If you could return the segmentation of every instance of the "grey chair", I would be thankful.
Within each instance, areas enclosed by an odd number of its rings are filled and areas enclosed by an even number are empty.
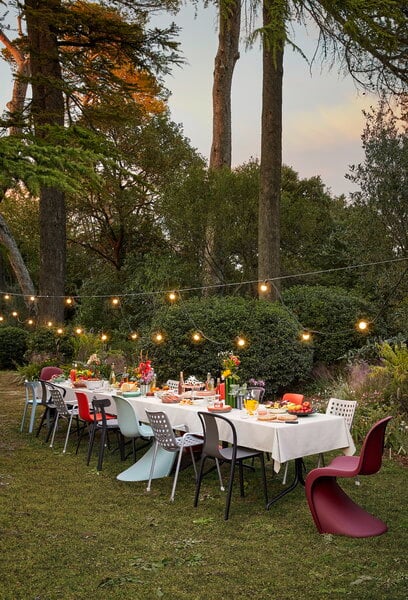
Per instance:
[[[233,423],[227,418],[221,415],[207,412],[199,412],[198,414],[203,426],[204,436],[204,443],[199,472],[197,480],[194,506],[197,507],[199,497],[205,462],[207,458],[211,458],[217,461],[230,463],[230,474],[224,516],[225,521],[229,518],[229,515],[232,493],[235,472],[235,468],[238,464],[239,470],[240,492],[242,498],[244,495],[244,478],[243,476],[244,460],[258,457],[261,462],[263,487],[265,502],[265,506],[268,501],[267,486],[264,456],[263,452],[254,449],[238,446],[236,429]],[[231,431],[232,443],[226,447],[221,447],[218,426],[218,422],[222,422],[227,424]]]
[[[326,410],[326,414],[330,414],[344,417],[344,418],[349,429],[351,431],[353,421],[355,412],[357,405],[357,401],[353,401],[345,400],[334,398],[330,398]],[[324,465],[324,455],[320,453],[317,467]]]
[[[142,449],[150,444],[151,440],[154,436],[152,428],[148,425],[140,422],[130,401],[125,398],[117,396],[113,396],[117,411],[117,420],[119,428],[123,436],[132,440],[133,461],[136,462],[136,442],[140,439],[147,440],[147,442],[138,449]]]
[[[194,455],[193,447],[201,446],[203,442],[202,437],[198,434],[186,432],[181,436],[176,436],[167,416],[164,412],[160,411],[155,412],[146,410],[146,414],[148,418],[154,434],[154,450],[147,489],[150,492],[158,448],[160,447],[169,452],[178,452],[178,456],[170,500],[174,501],[175,492],[180,468],[181,460],[184,448],[189,448],[196,479],[197,479],[197,472]]]
[[[109,432],[114,432],[117,438],[121,459],[124,460],[124,441],[119,427],[118,420],[114,418],[108,418],[105,409],[111,405],[111,400],[108,398],[93,398],[92,402],[93,412],[93,419],[90,425],[88,450],[87,459],[87,465],[89,465],[92,454],[96,433],[98,430],[100,433],[100,441],[97,468],[98,471],[102,470],[105,447],[110,447]]]
[[[35,436],[38,437],[42,428],[46,426],[47,430],[46,441],[47,442],[51,436],[57,412],[55,405],[53,402],[50,391],[53,387],[58,389],[64,398],[66,394],[66,390],[53,384],[46,380],[40,379],[39,382],[41,386],[42,393],[41,404],[45,409],[43,413]]]
[[[68,424],[65,439],[63,450],[65,454],[71,430],[72,422],[75,416],[77,423],[77,434],[79,431],[78,406],[73,406],[68,408],[59,389],[54,386],[50,388],[51,399],[56,410],[50,445],[51,449],[53,447],[56,433],[60,419],[66,420]]]

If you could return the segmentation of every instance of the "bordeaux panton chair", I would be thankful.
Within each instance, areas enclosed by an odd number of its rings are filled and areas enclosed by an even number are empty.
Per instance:
[[[369,513],[350,498],[338,484],[337,478],[350,478],[362,475],[373,475],[381,469],[386,427],[392,416],[379,420],[370,430],[366,436],[359,456],[339,456],[333,459],[328,466],[315,469],[309,472],[305,484],[306,497],[316,526],[320,533],[328,533],[356,537],[368,537],[381,535],[387,531],[387,525],[381,520]]]

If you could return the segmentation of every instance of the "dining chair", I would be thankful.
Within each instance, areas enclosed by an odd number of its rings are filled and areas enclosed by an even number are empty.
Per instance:
[[[90,426],[87,459],[87,465],[89,465],[92,454],[96,432],[100,430],[100,442],[99,447],[97,469],[98,471],[102,470],[105,446],[110,447],[109,436],[109,432],[113,432],[117,435],[118,445],[122,460],[124,460],[124,441],[118,424],[118,420],[109,415],[110,419],[104,410],[111,405],[111,400],[108,398],[92,398],[93,415],[93,419]]]
[[[132,442],[133,461],[136,462],[136,444],[137,440],[141,439],[146,441],[146,443],[139,447],[140,450],[149,445],[154,435],[152,428],[148,425],[140,422],[132,405],[128,399],[114,395],[113,399],[115,403],[117,411],[117,419],[120,430],[124,438],[130,438]]]
[[[326,410],[326,414],[330,414],[344,417],[346,423],[349,430],[351,431],[353,421],[355,412],[357,405],[357,401],[351,401],[334,398],[330,398]],[[319,453],[319,458],[317,467],[324,466],[324,455]]]
[[[48,442],[52,432],[57,412],[55,405],[52,400],[50,392],[54,384],[41,378],[39,381],[41,388],[41,405],[45,407],[35,436],[38,437],[42,428],[46,425],[47,433],[45,441]],[[66,394],[66,390],[60,387],[58,387],[64,399]]]
[[[148,482],[147,491],[150,491],[158,449],[160,447],[169,452],[178,453],[177,463],[173,483],[170,500],[174,501],[175,492],[180,468],[182,455],[185,448],[189,448],[196,479],[197,479],[197,472],[194,455],[193,448],[203,445],[203,440],[201,434],[187,432],[180,436],[176,436],[167,415],[161,411],[149,411],[145,411],[154,434],[154,450]]]
[[[228,521],[235,473],[235,468],[238,464],[239,471],[240,493],[242,498],[244,495],[244,478],[243,473],[244,461],[258,456],[261,462],[263,486],[265,501],[266,505],[268,501],[267,486],[264,456],[263,452],[257,450],[239,446],[237,440],[237,434],[234,424],[227,418],[221,415],[207,412],[199,411],[198,414],[202,424],[204,435],[204,440],[198,477],[197,479],[194,506],[197,508],[205,463],[208,457],[222,463],[226,462],[230,464],[230,473],[224,515],[224,519]],[[220,446],[220,439],[218,423],[226,424],[230,431],[232,440],[231,444],[225,447]]]
[[[287,392],[288,393],[284,393],[282,397],[281,402],[291,402],[295,404],[302,404],[304,400],[304,396],[303,394]]]
[[[46,366],[41,369],[40,376],[39,378],[42,380],[49,381],[55,375],[61,375],[65,372],[60,368],[55,366]]]
[[[40,383],[37,381],[27,381],[27,379],[24,383],[25,393],[25,401],[22,418],[20,426],[20,432],[24,430],[25,421],[30,406],[31,408],[30,419],[29,423],[28,432],[32,434],[34,427],[36,410],[37,406],[42,403],[42,392]]]
[[[60,419],[66,420],[68,424],[65,439],[63,450],[63,454],[66,452],[69,436],[71,432],[72,422],[75,416],[77,423],[77,428],[76,430],[79,436],[80,425],[79,427],[78,409],[77,405],[70,408],[66,404],[60,391],[55,385],[50,390],[52,401],[56,409],[56,416],[55,416],[50,445],[51,449],[53,447],[56,433]],[[84,423],[83,427],[85,427]]]
[[[333,459],[328,466],[314,469],[306,477],[305,490],[308,503],[314,522],[319,533],[328,533],[358,538],[377,536],[386,532],[388,528],[385,523],[354,502],[344,491],[338,483],[337,478],[349,478],[359,476],[373,475],[381,469],[384,448],[386,428],[392,417],[388,416],[375,423],[367,433],[360,452],[359,456],[339,456]]]
[[[87,429],[88,433],[88,437],[90,438],[90,434],[91,428],[94,424],[94,423],[102,420],[102,415],[99,413],[95,414],[94,410],[90,408],[89,399],[86,393],[79,391],[75,391],[75,395],[77,400],[78,412],[79,417],[84,423],[86,427],[81,429],[77,444],[76,451],[77,455],[80,446],[85,428]],[[105,412],[105,416],[107,420],[116,419],[116,416]],[[89,439],[88,444],[89,446]]]

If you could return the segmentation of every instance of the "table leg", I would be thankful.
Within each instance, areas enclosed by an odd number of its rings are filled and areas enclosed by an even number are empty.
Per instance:
[[[154,449],[153,445],[139,460],[124,471],[117,475],[117,479],[121,481],[148,481],[151,467]],[[160,447],[158,449],[153,476],[154,479],[168,476],[170,473],[177,453],[167,451]]]
[[[290,492],[294,490],[298,484],[305,485],[303,474],[303,458],[295,458],[295,473],[294,478],[291,484],[277,495],[267,502],[266,509],[269,510],[270,506],[280,499]]]

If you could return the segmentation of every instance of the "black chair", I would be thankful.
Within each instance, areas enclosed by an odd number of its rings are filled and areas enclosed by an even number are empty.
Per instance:
[[[47,429],[46,442],[48,442],[54,426],[57,413],[56,407],[52,400],[51,393],[51,389],[58,389],[64,399],[66,394],[66,390],[47,381],[40,378],[39,382],[41,386],[42,396],[40,404],[46,408],[43,413],[35,436],[38,437],[42,428],[46,425]]]
[[[225,462],[230,463],[230,472],[224,517],[226,521],[229,517],[231,500],[236,464],[239,468],[240,493],[242,498],[244,494],[243,460],[258,457],[261,461],[263,485],[265,501],[266,505],[268,501],[264,456],[263,452],[254,449],[238,446],[236,429],[232,422],[222,415],[206,412],[197,412],[202,423],[204,435],[204,439],[199,472],[197,480],[194,506],[197,507],[199,497],[205,462],[207,458],[211,458],[221,463]],[[231,429],[232,443],[226,447],[220,447],[220,439],[217,422],[223,421]]]
[[[100,442],[97,469],[98,471],[102,470],[105,446],[110,447],[109,438],[109,431],[113,431],[117,437],[121,458],[123,460],[125,459],[124,450],[124,439],[121,433],[117,419],[108,418],[104,409],[111,405],[111,402],[109,398],[92,399],[93,413],[93,421],[90,426],[89,435],[89,441],[87,459],[87,465],[89,465],[93,449],[96,432],[100,430]]]

